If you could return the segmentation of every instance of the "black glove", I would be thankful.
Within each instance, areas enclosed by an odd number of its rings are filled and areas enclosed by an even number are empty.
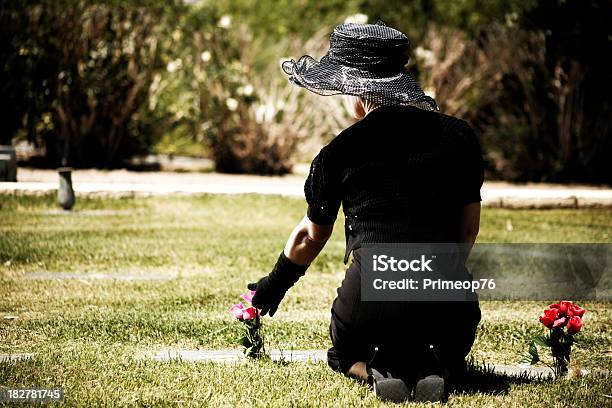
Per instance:
[[[262,278],[256,283],[249,283],[247,289],[257,291],[252,300],[252,305],[261,310],[261,316],[269,312],[270,316],[274,315],[287,290],[293,286],[305,272],[308,266],[301,266],[294,263],[290,260],[281,252],[276,264],[268,276]]]

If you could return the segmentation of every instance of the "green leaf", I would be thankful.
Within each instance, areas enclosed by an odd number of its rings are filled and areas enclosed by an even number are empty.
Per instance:
[[[240,343],[243,347],[247,347],[251,346],[252,343],[249,338],[245,336],[240,339]]]
[[[550,341],[549,337],[541,335],[540,336],[536,336],[532,338],[532,343],[533,343],[538,346],[545,347],[550,347]]]
[[[528,349],[529,354],[531,357],[530,364],[533,365],[540,361],[539,355],[536,344],[535,340],[532,340],[529,346],[529,351]]]

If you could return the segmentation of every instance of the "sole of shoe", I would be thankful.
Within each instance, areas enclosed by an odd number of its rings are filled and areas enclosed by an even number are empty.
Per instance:
[[[441,402],[444,400],[445,392],[445,382],[442,377],[435,375],[431,375],[418,381],[415,387],[414,400],[416,402]]]

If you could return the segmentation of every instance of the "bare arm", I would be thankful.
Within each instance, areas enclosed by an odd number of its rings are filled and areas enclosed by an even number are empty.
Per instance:
[[[296,264],[306,266],[313,262],[325,245],[332,233],[333,225],[319,225],[313,223],[305,216],[299,224],[292,231],[284,249],[284,255]]]
[[[466,249],[465,258],[466,260],[479,232],[481,206],[480,202],[476,202],[468,204],[461,209],[460,220],[460,242],[464,244]]]

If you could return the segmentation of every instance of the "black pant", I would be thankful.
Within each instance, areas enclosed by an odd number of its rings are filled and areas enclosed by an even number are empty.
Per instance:
[[[469,352],[475,339],[476,329],[481,317],[478,302],[361,302],[360,258],[358,250],[353,252],[353,261],[346,273],[345,278],[337,291],[338,295],[333,304],[331,314],[330,335],[333,346],[328,352],[328,363],[332,369],[345,374],[356,361],[368,361],[372,358],[375,346],[380,350],[376,360],[392,371],[417,370],[429,348],[433,346],[442,364],[452,370],[464,366],[464,359]]]

